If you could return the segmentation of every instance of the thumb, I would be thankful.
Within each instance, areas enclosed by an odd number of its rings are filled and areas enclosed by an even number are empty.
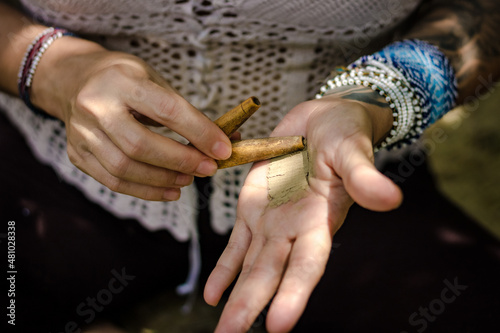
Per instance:
[[[372,162],[373,158],[373,154],[371,142],[362,142],[353,146],[343,155],[346,157],[340,167],[339,174],[343,180],[345,189],[355,202],[364,208],[375,211],[388,211],[396,208],[401,204],[403,196],[399,187],[395,185],[392,181],[377,170]]]

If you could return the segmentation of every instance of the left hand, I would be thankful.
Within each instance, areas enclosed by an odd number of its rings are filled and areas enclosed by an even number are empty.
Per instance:
[[[391,120],[391,116],[375,118],[385,111],[381,107],[344,99],[332,95],[319,100],[305,102],[292,109],[275,130],[271,136],[302,135],[307,138],[308,149],[313,152],[314,176],[309,177],[309,188],[305,196],[295,202],[290,202],[274,208],[269,207],[266,173],[268,162],[257,163],[252,169],[243,186],[238,203],[236,223],[228,244],[207,282],[204,296],[208,304],[216,305],[224,292],[240,272],[239,277],[221,316],[216,332],[244,332],[249,329],[260,312],[274,296],[267,317],[267,329],[271,332],[285,332],[291,330],[304,310],[310,295],[322,276],[331,251],[332,237],[342,224],[353,200],[367,208],[379,211],[389,210],[398,206],[403,198],[399,188],[376,170],[373,164],[373,137],[375,141],[386,132],[381,132],[380,118]]]

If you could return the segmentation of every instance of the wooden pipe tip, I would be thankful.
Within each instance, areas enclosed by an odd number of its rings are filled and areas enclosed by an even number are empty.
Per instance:
[[[252,102],[257,106],[260,106],[261,104],[261,103],[257,97],[253,96],[249,98],[253,101]]]

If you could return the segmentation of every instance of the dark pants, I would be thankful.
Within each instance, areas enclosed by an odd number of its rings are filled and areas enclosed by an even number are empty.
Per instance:
[[[373,213],[354,205],[344,225],[335,237],[331,258],[324,276],[311,298],[304,315],[296,328],[297,332],[484,332],[490,327],[498,326],[500,311],[500,244],[436,191],[431,177],[424,164],[401,184],[406,199],[398,210],[387,213]],[[15,221],[16,243],[16,327],[19,332],[61,332],[73,321],[78,327],[96,316],[122,311],[132,304],[165,289],[172,289],[185,280],[188,266],[188,244],[175,241],[166,231],[148,232],[135,221],[118,219],[87,200],[79,191],[60,181],[51,169],[38,163],[31,154],[23,139],[2,115],[0,119],[0,224],[2,263],[7,261],[7,221]],[[206,211],[201,211],[199,225],[203,257],[202,286],[227,242],[227,236],[216,236],[210,229]],[[6,285],[2,292],[2,309],[7,307]],[[397,161],[385,167],[396,173],[398,165]],[[2,313],[2,325],[8,318]],[[254,324],[260,325],[262,317]]]

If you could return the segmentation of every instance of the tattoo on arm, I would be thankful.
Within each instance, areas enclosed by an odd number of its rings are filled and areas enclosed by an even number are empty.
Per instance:
[[[333,92],[343,99],[352,100],[362,102],[382,108],[388,108],[389,104],[385,100],[385,98],[376,92],[363,86],[343,86],[335,88],[332,92]]]
[[[353,91],[346,94],[341,97],[343,99],[347,99],[360,101],[369,104],[377,106],[382,108],[387,107],[388,107],[388,103],[383,99],[380,98],[380,95],[374,92],[365,91],[361,92],[362,91],[358,92]]]
[[[500,78],[500,1],[496,0],[426,0],[416,15],[409,30],[404,37],[409,38],[415,38],[427,41],[439,47],[450,60],[455,71],[459,86],[459,102],[463,102],[464,98],[471,96],[478,97],[479,91],[486,91],[487,86],[492,84]]]

